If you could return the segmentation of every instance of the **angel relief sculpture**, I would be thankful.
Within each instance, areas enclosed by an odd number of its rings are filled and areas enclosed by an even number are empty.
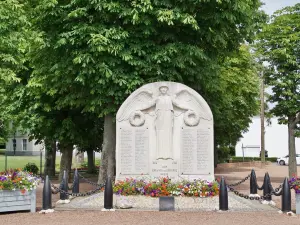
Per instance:
[[[174,116],[176,117],[184,113],[184,121],[187,126],[198,126],[200,118],[207,120],[211,120],[210,116],[204,109],[200,102],[191,94],[186,90],[181,90],[172,97],[168,93],[169,88],[166,86],[160,86],[158,96],[153,96],[152,92],[148,90],[141,90],[134,96],[132,101],[123,109],[121,114],[116,118],[120,122],[128,119],[131,125],[136,127],[141,126],[145,123],[145,114],[149,114],[151,116],[155,116],[156,143],[157,155],[156,159],[167,159],[172,158],[173,126],[174,120]],[[155,110],[151,110],[152,107]]]

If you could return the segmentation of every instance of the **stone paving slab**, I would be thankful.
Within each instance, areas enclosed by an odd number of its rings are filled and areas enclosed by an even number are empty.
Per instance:
[[[159,198],[155,198],[143,196],[118,196],[114,195],[113,200],[114,204],[114,208],[121,211],[159,211]],[[219,197],[217,196],[215,197],[204,198],[184,197],[175,197],[175,211],[219,211]],[[104,203],[104,193],[99,193],[91,196],[85,197],[79,197],[72,199],[69,204],[58,204],[55,206],[55,210],[76,210],[80,209],[87,210],[99,210],[103,209]],[[248,200],[240,197],[230,192],[228,194],[228,203],[229,211],[278,211],[278,208],[268,205],[262,205],[259,201],[255,200]],[[118,207],[124,200],[131,203],[133,207],[129,209],[118,209]]]

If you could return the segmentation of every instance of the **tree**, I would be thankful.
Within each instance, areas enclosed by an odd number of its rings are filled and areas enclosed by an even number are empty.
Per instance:
[[[241,42],[252,39],[257,23],[260,19],[262,14],[258,9],[261,5],[259,0],[243,1],[234,0],[214,1],[199,1],[189,0],[181,1],[143,0],[139,1],[97,0],[86,2],[80,0],[68,1],[51,1],[39,0],[34,8],[35,13],[34,26],[42,32],[31,49],[30,55],[35,72],[31,79],[33,83],[42,87],[46,94],[57,99],[56,104],[57,109],[66,107],[75,108],[83,107],[83,112],[94,112],[104,117],[104,137],[103,156],[110,156],[110,160],[103,159],[102,164],[109,161],[113,162],[115,136],[108,133],[113,134],[114,128],[113,120],[114,114],[120,105],[129,94],[144,83],[163,80],[178,81],[187,84],[199,83],[201,87],[207,89],[212,86],[216,77],[211,73],[214,69],[220,56],[224,56],[238,48]],[[103,182],[107,174],[101,173],[98,182]],[[108,172],[112,176],[114,164],[112,163],[108,168]]]
[[[223,59],[219,60],[220,69],[219,67],[218,79],[214,79],[214,86],[200,90],[200,94],[206,99],[212,110],[214,117],[214,124],[215,143],[218,153],[219,161],[222,161],[230,155],[234,154],[234,151],[237,141],[242,137],[242,133],[247,131],[247,129],[251,121],[251,118],[259,113],[259,104],[258,100],[259,96],[259,81],[257,64],[247,45],[242,45],[239,50],[233,52]]]
[[[13,82],[18,82],[16,75],[20,70],[24,69],[24,65],[23,65],[25,57],[24,52],[26,48],[26,41],[28,37],[28,33],[27,28],[29,23],[25,13],[24,6],[22,3],[24,1],[14,0],[4,0],[0,2],[0,71],[0,142],[4,141],[7,137],[8,133],[8,123],[11,116],[6,114],[4,109],[7,106],[2,103],[6,98],[5,91],[4,87],[9,84]]]
[[[289,149],[289,175],[290,177],[297,173],[295,138],[297,130],[299,131],[300,121],[300,37],[300,16],[299,12],[300,8],[300,4],[297,4],[291,7],[287,7],[275,12],[270,21],[270,23],[266,24],[258,36],[257,50],[262,56],[261,60],[269,62],[268,70],[265,74],[265,82],[272,87],[272,93],[269,98],[268,101],[276,105],[269,111],[275,116],[279,117],[279,122],[288,125]]]

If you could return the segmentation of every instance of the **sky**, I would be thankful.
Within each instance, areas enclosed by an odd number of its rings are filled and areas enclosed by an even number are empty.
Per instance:
[[[266,133],[265,134],[265,147],[269,154],[269,157],[277,157],[284,156],[288,154],[288,132],[287,125],[279,125],[276,118],[272,118],[272,125],[268,126],[265,126]],[[243,134],[244,137],[237,143],[236,148],[236,156],[243,156],[257,157],[259,156],[260,146],[260,117],[254,117],[247,133]],[[262,8],[267,14],[272,15],[276,11],[284,7],[288,6],[292,6],[300,2],[300,0],[262,0],[265,4]],[[300,138],[296,138],[296,152],[300,154]],[[252,148],[247,148],[247,146],[250,147]]]
[[[265,12],[270,15],[271,15],[276,11],[284,7],[289,6],[295,5],[296,3],[300,3],[300,0],[262,0],[263,4],[264,3],[266,4],[262,7]]]

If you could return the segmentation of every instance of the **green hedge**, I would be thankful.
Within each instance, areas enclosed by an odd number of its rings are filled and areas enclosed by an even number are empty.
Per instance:
[[[5,151],[7,150],[3,149],[0,149],[0,155],[5,155]]]
[[[257,161],[261,161],[261,158],[259,157],[244,157],[244,161],[243,161],[243,157],[237,157],[233,156],[232,158],[231,156],[232,162],[243,162]],[[275,157],[268,157],[267,156],[266,161],[275,162],[276,162],[277,158]]]

